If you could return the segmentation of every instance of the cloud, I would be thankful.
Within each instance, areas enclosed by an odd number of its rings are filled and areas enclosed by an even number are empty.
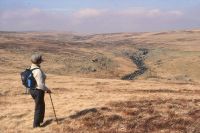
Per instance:
[[[166,29],[174,28],[173,24],[175,23],[179,23],[181,18],[184,16],[184,12],[177,10],[171,10],[163,11],[159,9],[150,9],[142,8],[137,8],[128,9],[120,10],[110,10],[106,9],[102,10],[93,10],[97,13],[96,14],[89,17],[89,12],[87,17],[80,17],[77,19],[75,18],[73,19],[75,23],[77,28],[81,31],[98,32],[125,32],[146,31],[155,31],[161,29],[161,30]]]
[[[33,16],[41,13],[41,10],[36,8],[32,8],[34,9],[26,10],[20,9],[16,11],[13,11],[9,10],[1,12],[1,17],[0,15],[1,19],[5,20],[19,18],[32,17]]]
[[[86,18],[97,17],[105,13],[105,10],[101,10],[89,8],[85,8],[87,9],[82,9],[78,11],[73,13],[73,16],[77,18]]]
[[[192,9],[192,12],[185,10],[162,10],[158,8],[151,9],[140,7],[134,7],[132,8],[119,10],[103,9],[87,8],[74,11],[63,9],[49,9],[44,10],[36,8],[27,9],[7,10],[0,11],[0,30],[11,30],[15,31],[28,30],[52,30],[63,31],[88,32],[92,33],[111,32],[128,32],[147,31],[151,31],[168,30],[180,28],[188,28],[198,26],[200,26],[200,19],[195,16],[194,13],[195,9]]]
[[[11,10],[1,11],[0,14],[0,30],[10,30],[15,31],[34,30],[34,31],[37,30],[41,31],[44,30],[61,30],[65,27],[69,27],[68,23],[65,23],[69,21],[69,17],[62,12],[59,13],[55,12],[51,12],[35,8],[31,8],[33,9],[26,9],[22,10],[22,9],[15,10]]]
[[[168,15],[175,16],[179,16],[183,15],[183,12],[182,11],[174,10],[167,11],[163,11],[159,9],[153,9],[137,8],[132,8],[134,9],[130,9],[118,11],[118,14],[121,16],[125,16],[129,15],[127,16],[138,17],[136,16],[143,17],[154,17],[167,16],[165,15],[170,16]]]
[[[180,16],[184,15],[183,12],[176,10],[171,11],[167,12],[172,15],[179,16]]]

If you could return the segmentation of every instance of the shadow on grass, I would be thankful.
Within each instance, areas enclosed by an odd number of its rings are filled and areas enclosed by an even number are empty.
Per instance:
[[[85,115],[89,113],[96,113],[97,111],[97,109],[96,108],[93,108],[89,109],[85,109],[81,111],[76,113],[76,114],[68,116],[69,117],[58,118],[57,121],[58,119],[58,124],[62,123],[63,121],[69,118],[71,119],[75,119]],[[51,124],[55,121],[56,122],[55,118],[53,119],[49,119],[44,122],[41,126],[41,127],[45,127]]]
[[[45,127],[53,123],[53,122],[57,122],[56,121],[55,119],[49,119],[45,121],[41,126],[41,127]],[[65,117],[67,118],[58,118],[57,121],[58,119],[58,124],[59,124],[63,121],[69,117]]]

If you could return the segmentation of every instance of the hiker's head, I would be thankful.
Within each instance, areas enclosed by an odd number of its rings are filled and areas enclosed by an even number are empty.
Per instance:
[[[39,64],[43,62],[42,55],[40,54],[33,54],[31,57],[31,62],[34,64]]]

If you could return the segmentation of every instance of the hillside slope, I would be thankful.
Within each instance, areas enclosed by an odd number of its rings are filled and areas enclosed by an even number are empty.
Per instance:
[[[18,76],[8,75],[0,78],[1,82],[0,105],[1,112],[0,115],[0,123],[1,121],[0,130],[2,132],[47,132],[75,132],[77,133],[82,132],[86,133],[87,132],[136,132],[140,133],[147,132],[154,132],[158,133],[169,132],[175,132],[180,133],[185,132],[198,133],[200,125],[199,121],[200,119],[200,85],[184,84],[173,84],[142,80],[128,81],[109,79],[100,79],[82,78],[67,76],[63,76],[49,75],[48,78],[47,83],[51,88],[53,92],[52,97],[59,122],[57,126],[49,97],[47,93],[45,97],[46,105],[46,113],[44,127],[32,130],[32,125],[34,109],[34,102],[30,95],[24,94],[25,90],[21,86]],[[16,82],[10,83],[11,80]]]
[[[200,122],[200,66],[199,62],[200,58],[200,30],[192,30],[188,31],[177,31],[153,33],[121,33],[86,35],[82,35],[58,32],[0,32],[0,124],[0,132],[6,133],[19,132],[27,133],[28,132],[73,132],[77,133],[82,132],[103,132],[107,133],[114,132],[131,132],[142,133],[146,132],[157,133],[199,133]],[[30,58],[31,54],[36,52],[43,53],[45,62],[41,66],[47,74],[47,84],[52,91],[52,96],[59,122],[59,125],[56,124],[48,93],[45,97],[46,105],[46,111],[45,122],[42,128],[34,129],[32,127],[34,108],[34,102],[30,95],[25,94],[25,90],[21,83],[19,73],[30,66]]]
[[[200,78],[200,73],[198,72],[200,55],[200,48],[199,44],[200,40],[200,30],[193,30],[189,31],[179,31],[155,33],[117,33],[109,34],[85,35],[76,35],[67,33],[47,32],[0,32],[0,65],[1,73],[11,73],[19,72],[26,67],[28,67],[30,63],[29,59],[32,53],[37,52],[43,53],[46,61],[43,68],[49,73],[53,74],[72,75],[77,75],[86,77],[109,78],[121,79],[125,75],[132,73],[138,69],[136,64],[135,64],[128,55],[133,55],[139,51],[139,49],[147,49],[148,53],[145,59],[145,64],[148,69],[144,75],[139,77],[143,79],[162,80],[169,82],[177,81],[180,82],[198,82]],[[7,70],[3,70],[6,66]]]

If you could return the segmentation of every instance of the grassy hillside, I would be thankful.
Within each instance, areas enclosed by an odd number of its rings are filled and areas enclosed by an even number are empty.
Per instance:
[[[44,69],[49,73],[53,74],[72,75],[76,75],[88,77],[105,78],[112,78],[119,79],[128,74],[137,70],[136,64],[132,62],[130,58],[127,54],[131,55],[138,52],[139,49],[144,48],[149,50],[148,54],[145,58],[145,63],[149,70],[144,74],[138,77],[144,79],[162,80],[169,81],[198,82],[200,78],[200,75],[198,71],[199,66],[200,48],[199,44],[200,40],[200,30],[194,30],[192,31],[179,31],[156,33],[118,33],[108,34],[86,35],[76,35],[68,33],[44,32],[22,32],[18,33],[12,32],[0,32],[0,55],[1,73],[8,73],[19,72],[30,65],[30,61],[29,60],[32,53],[36,52],[43,53],[46,61],[44,64]],[[2,69],[6,67],[6,71]]]
[[[137,80],[133,82],[129,81],[109,79],[79,78],[78,77],[64,76],[49,75],[47,82],[48,86],[52,89],[53,93],[52,96],[57,115],[59,121],[59,125],[57,125],[55,120],[54,115],[48,94],[45,95],[46,107],[46,111],[44,127],[37,129],[32,129],[32,125],[34,109],[34,102],[30,95],[25,95],[20,83],[18,76],[8,75],[0,78],[1,81],[0,106],[1,111],[0,116],[0,131],[5,133],[10,132],[50,132],[56,133],[71,132],[79,133],[80,132],[102,132],[106,133],[113,132],[136,132],[140,133],[147,132],[165,133],[172,132],[180,133],[185,132],[198,133],[200,125],[199,126],[200,116],[200,98],[199,100],[200,92],[200,85],[182,84],[173,84],[142,80]],[[11,79],[13,82],[10,83]]]
[[[106,34],[86,35],[58,32],[0,32],[0,124],[0,132],[10,133],[13,132],[78,132],[102,132],[106,133],[115,132],[133,132],[142,133],[146,132],[157,133],[199,133],[200,122],[200,72],[199,68],[200,54],[200,30],[192,30],[188,31],[178,31],[151,33],[118,33]],[[24,94],[25,90],[21,84],[19,73],[30,66],[30,56],[36,52],[43,53],[45,62],[41,66],[47,74],[47,84],[52,91],[52,96],[59,121],[59,125],[56,124],[48,93],[45,98],[46,102],[46,111],[45,122],[42,128],[32,129],[32,125],[34,109],[34,102],[29,95]]]
[[[94,43],[88,43],[83,41],[79,41],[78,37],[74,35],[63,34],[59,33],[11,33],[4,32],[0,34],[1,60],[0,58],[1,70],[5,67],[8,68],[3,72],[9,73],[18,72],[26,67],[30,65],[30,57],[32,53],[37,52],[44,54],[44,57],[46,61],[44,64],[44,69],[49,73],[55,74],[70,75],[83,75],[81,76],[87,75],[95,77],[104,78],[118,78],[122,75],[131,71],[134,69],[134,64],[130,63],[129,59],[121,56],[116,56],[115,53],[108,50],[101,46]],[[123,64],[120,63],[122,60]],[[125,67],[126,69],[122,68]]]

